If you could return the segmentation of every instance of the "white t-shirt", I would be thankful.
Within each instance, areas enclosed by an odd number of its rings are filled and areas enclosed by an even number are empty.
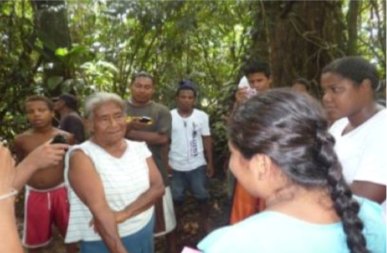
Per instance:
[[[202,136],[210,136],[209,117],[206,113],[198,109],[194,109],[191,115],[185,118],[180,116],[180,115],[176,109],[171,110],[172,120],[172,124],[171,145],[169,155],[169,163],[174,170],[181,171],[188,171],[193,170],[201,166],[206,164]]]
[[[350,185],[355,180],[372,182],[377,184],[386,185],[387,183],[387,110],[383,109],[358,127],[349,132],[344,135],[341,134],[349,122],[347,118],[343,118],[337,121],[331,126],[330,131],[336,140],[335,149],[343,168],[343,173],[346,180]]]
[[[99,146],[91,141],[87,141],[79,145],[73,146],[66,155],[65,166],[65,181],[69,191],[70,212],[69,223],[66,235],[65,242],[67,243],[79,241],[92,241],[101,240],[101,238],[89,225],[92,215],[87,206],[82,203],[71,187],[68,180],[69,158],[74,150],[81,149],[86,155],[90,157],[101,179],[107,201],[111,209],[117,211],[121,210],[133,202],[144,192],[149,189],[150,185],[149,178],[149,170],[146,159],[152,155],[144,142],[137,142],[126,140],[127,146],[125,153],[119,158],[112,156]],[[133,234],[145,227],[151,219],[153,212],[153,207],[152,207],[118,225],[119,236],[124,237]]]

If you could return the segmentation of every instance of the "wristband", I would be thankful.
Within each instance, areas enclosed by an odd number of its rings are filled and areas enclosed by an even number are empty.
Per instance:
[[[0,195],[0,201],[14,196],[19,192],[15,189],[12,189],[10,192],[2,195]]]

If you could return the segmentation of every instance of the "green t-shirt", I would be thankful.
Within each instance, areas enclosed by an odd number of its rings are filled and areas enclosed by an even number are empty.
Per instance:
[[[156,102],[152,101],[147,104],[143,106],[136,106],[128,101],[127,106],[127,112],[128,116],[146,116],[152,118],[152,124],[145,127],[142,131],[151,132],[161,133],[166,134],[170,139],[171,133],[171,125],[172,121],[171,116],[169,109],[165,106]],[[165,186],[169,185],[168,179],[168,175],[166,165],[162,163],[162,145],[149,145],[148,143],[148,147],[152,153],[153,158],[162,175]],[[168,158],[165,159],[168,160]]]

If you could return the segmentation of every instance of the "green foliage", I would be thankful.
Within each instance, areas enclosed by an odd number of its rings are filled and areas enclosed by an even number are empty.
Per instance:
[[[386,64],[386,1],[378,1],[372,0],[370,1],[361,1],[361,7],[359,19],[360,18],[359,27],[358,50],[359,54],[364,56],[377,65],[380,73],[381,79],[386,79],[386,72],[385,68]]]
[[[52,27],[61,27],[56,22],[67,25],[69,35],[71,39],[71,46],[52,46],[56,45],[68,45],[68,41],[47,37],[36,24],[38,14],[35,8],[38,0],[0,1],[0,93],[2,97],[0,105],[0,136],[10,139],[27,126],[22,111],[24,99],[35,92],[49,96],[63,92],[71,92],[77,94],[81,100],[94,91],[101,90],[116,92],[125,98],[129,96],[128,86],[133,73],[142,70],[148,71],[155,77],[157,88],[156,99],[170,107],[174,106],[174,97],[177,83],[182,79],[190,78],[197,83],[199,91],[198,106],[210,114],[217,158],[221,161],[227,152],[226,139],[226,119],[229,113],[236,84],[240,77],[240,68],[247,57],[260,57],[255,52],[261,52],[267,57],[271,55],[269,49],[259,45],[267,45],[267,25],[275,24],[280,17],[265,11],[263,1],[148,1],[115,1],[99,0],[67,1],[65,6],[57,6],[46,0],[47,5],[52,4],[55,8],[45,10],[45,12],[66,10],[67,20],[60,14],[55,21],[55,15],[48,15],[52,19]],[[363,2],[361,10],[360,41],[358,51],[379,63],[385,62],[385,17],[382,3],[378,1]],[[271,8],[282,11],[285,2],[271,3]],[[46,27],[51,24],[45,21]]]

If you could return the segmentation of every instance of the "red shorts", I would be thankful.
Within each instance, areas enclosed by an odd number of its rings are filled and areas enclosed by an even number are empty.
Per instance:
[[[52,235],[52,224],[55,224],[62,236],[65,236],[68,224],[69,214],[69,204],[67,194],[67,189],[62,185],[46,190],[37,190],[27,186],[26,188],[25,203],[23,243],[26,248],[36,248],[44,246],[50,242]]]

